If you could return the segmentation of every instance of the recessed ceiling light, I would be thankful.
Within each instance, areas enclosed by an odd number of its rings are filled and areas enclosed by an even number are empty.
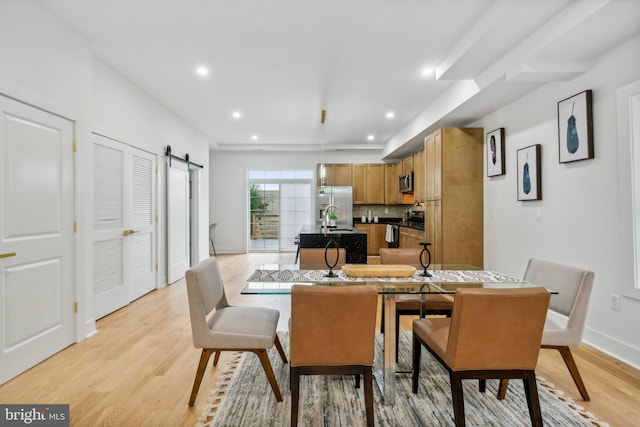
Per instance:
[[[371,134],[367,136],[367,140],[372,141],[376,138],[373,136],[375,135]]]
[[[258,136],[254,134],[254,135],[251,136],[251,139],[255,141],[258,140]]]
[[[238,111],[235,111],[232,113],[232,117],[236,119],[240,119],[242,115],[242,113]]]
[[[391,111],[390,111],[386,113],[386,117],[387,119],[391,119],[395,117],[395,113]]]
[[[426,77],[431,76],[434,72],[434,68],[430,67],[424,67],[421,72],[422,76]]]
[[[202,77],[204,77],[208,76],[210,71],[209,70],[207,67],[203,66],[197,66],[195,70],[196,74]]]

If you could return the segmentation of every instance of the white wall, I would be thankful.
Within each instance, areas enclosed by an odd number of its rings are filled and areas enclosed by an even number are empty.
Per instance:
[[[640,367],[640,301],[623,297],[621,312],[610,308],[611,294],[622,295],[633,287],[632,232],[630,208],[629,141],[617,139],[616,89],[640,79],[640,36],[600,59],[589,72],[571,81],[549,84],[473,124],[484,127],[486,132],[504,126],[506,145],[506,176],[485,178],[485,267],[518,276],[523,274],[528,259],[534,257],[582,267],[595,272],[595,281],[590,303],[584,340],[636,367]],[[558,158],[557,102],[587,89],[593,90],[593,104],[595,159],[560,165]],[[542,201],[517,202],[516,194],[516,150],[534,144],[542,144]],[[542,212],[541,220],[535,220],[538,209]]]
[[[76,324],[76,339],[81,340],[95,331],[92,303],[91,209],[92,159],[91,133],[95,130],[132,145],[137,145],[159,155],[159,165],[163,162],[163,146],[171,144],[176,154],[190,153],[192,160],[205,165],[201,192],[200,227],[206,234],[208,218],[208,141],[189,125],[101,62],[93,57],[90,42],[38,3],[31,0],[1,0],[0,8],[0,93],[68,118],[75,122],[75,132],[78,145],[76,156],[76,216],[79,227],[75,242],[76,292],[79,308]],[[164,179],[160,179],[160,238],[159,271],[165,272],[164,243]],[[199,260],[208,255],[206,235],[199,244]],[[164,285],[162,276],[158,281]]]
[[[243,253],[247,252],[248,220],[248,193],[247,176],[249,170],[285,170],[316,169],[316,165],[321,162],[320,152],[239,152],[211,151],[210,156],[210,197],[209,206],[210,222],[218,224],[215,233],[215,244],[217,253]],[[327,163],[381,163],[381,153],[371,154],[339,152],[325,153],[323,160]]]

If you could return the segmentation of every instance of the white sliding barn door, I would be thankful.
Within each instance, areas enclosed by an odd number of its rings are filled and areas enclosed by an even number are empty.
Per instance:
[[[0,385],[74,342],[73,223],[73,122],[2,96],[0,96],[0,344]]]
[[[185,276],[185,271],[190,267],[190,234],[189,199],[189,170],[187,164],[177,161],[172,161],[171,165],[167,164],[167,225],[168,283],[173,283]]]
[[[93,254],[93,293],[94,311],[96,318],[102,317],[126,305],[131,301],[155,288],[155,232],[156,156],[103,136],[94,134],[94,176],[93,191],[94,195]]]

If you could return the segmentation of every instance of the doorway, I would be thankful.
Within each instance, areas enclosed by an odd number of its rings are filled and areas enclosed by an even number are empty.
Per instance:
[[[100,318],[126,305],[133,300],[156,288],[157,284],[156,267],[157,263],[156,246],[156,189],[157,183],[156,166],[157,162],[156,155],[105,136],[93,133],[94,161],[94,173],[93,192],[94,196],[93,249],[93,293],[94,311],[96,318]]]
[[[302,226],[313,224],[312,207],[312,186],[313,170],[287,170],[263,171],[251,170],[249,174],[249,234],[248,248],[249,252],[294,252],[297,248],[295,241]]]

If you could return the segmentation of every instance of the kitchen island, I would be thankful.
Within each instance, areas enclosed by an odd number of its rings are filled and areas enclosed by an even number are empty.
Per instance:
[[[308,225],[301,228],[299,235],[300,239],[299,248],[325,248],[328,242],[333,239],[337,246],[345,248],[346,252],[346,261],[350,264],[367,264],[367,234],[352,227],[340,225],[335,228],[327,228],[326,235],[322,226],[316,225]]]

